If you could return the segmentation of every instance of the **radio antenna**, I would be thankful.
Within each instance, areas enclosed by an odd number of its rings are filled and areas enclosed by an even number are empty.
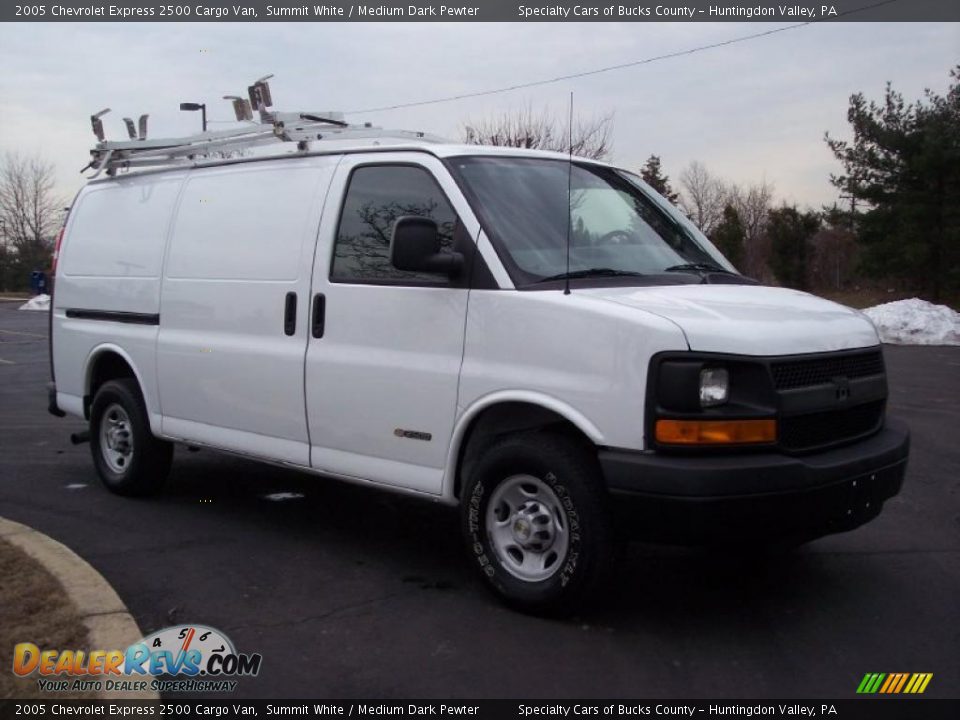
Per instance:
[[[567,217],[566,240],[566,266],[564,295],[570,295],[570,254],[572,223],[572,154],[573,150],[572,145],[573,123],[573,91],[570,91],[568,127],[568,198]]]

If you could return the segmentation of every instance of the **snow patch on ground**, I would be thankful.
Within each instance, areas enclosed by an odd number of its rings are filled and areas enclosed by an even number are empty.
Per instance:
[[[917,298],[912,298],[878,305],[863,311],[876,326],[882,341],[886,343],[909,345],[960,345],[960,314],[947,306],[934,304]]]
[[[46,294],[42,294],[34,297],[22,305],[19,309],[22,310],[49,311],[50,307],[50,295]]]

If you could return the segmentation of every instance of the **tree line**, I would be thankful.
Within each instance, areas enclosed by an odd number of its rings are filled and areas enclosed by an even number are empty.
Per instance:
[[[850,228],[848,215],[835,208],[816,211],[776,202],[774,185],[765,180],[749,185],[735,184],[712,174],[701,162],[693,161],[680,173],[677,192],[672,188],[668,177],[661,172],[659,156],[651,156],[639,172],[644,180],[662,195],[678,206],[740,271],[767,284],[777,284],[801,290],[827,291],[838,290],[863,281],[864,277],[858,267],[856,238]]]
[[[938,301],[960,295],[960,65],[950,71],[951,84],[943,96],[928,90],[920,100],[908,102],[888,84],[882,102],[868,100],[861,92],[851,96],[847,114],[852,140],[840,140],[827,133],[824,139],[842,169],[828,179],[839,192],[838,203],[817,210],[776,201],[774,185],[765,180],[745,186],[722,179],[696,160],[683,168],[675,187],[661,168],[661,158],[653,153],[639,171],[644,180],[668,200],[678,206],[743,273],[764,282],[813,291],[841,289],[860,284],[892,284]],[[55,194],[53,165],[38,158],[9,153],[0,161],[0,290],[25,290],[33,270],[49,270],[53,240],[64,216],[64,201]],[[582,157],[605,159],[612,153],[612,114],[573,119],[573,126],[530,109],[463,124],[463,142],[569,152]]]
[[[680,176],[679,206],[732,262],[748,275],[802,290],[840,289],[856,284],[881,283],[920,293],[936,302],[948,299],[956,301],[960,292],[960,65],[950,71],[951,84],[943,97],[927,90],[921,99],[910,104],[888,83],[882,102],[868,101],[861,92],[850,97],[847,117],[853,139],[840,140],[827,133],[824,140],[843,169],[829,180],[840,193],[840,202],[817,210],[773,203],[773,188],[765,182],[747,188],[727,183],[711,175],[700,163],[691,163]],[[641,173],[659,191],[671,192],[667,178],[660,173],[660,159],[651,155]]]

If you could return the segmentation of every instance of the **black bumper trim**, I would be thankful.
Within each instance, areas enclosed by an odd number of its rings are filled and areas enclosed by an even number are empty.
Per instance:
[[[612,491],[621,490],[654,495],[698,497],[732,496],[806,489],[843,480],[904,461],[909,453],[910,436],[907,427],[898,421],[888,419],[883,429],[873,436],[846,446],[814,454],[794,457],[775,453],[723,455],[715,456],[671,455],[609,449],[600,451],[599,458],[608,489]]]
[[[854,528],[877,516],[886,500],[900,492],[906,470],[910,437],[906,425],[888,420],[886,427],[873,437],[842,448],[803,457],[770,454],[709,457],[671,456],[612,450],[601,451],[600,460],[615,512],[622,528],[631,536],[686,544],[708,542],[732,542],[760,538],[775,538],[802,541]]]

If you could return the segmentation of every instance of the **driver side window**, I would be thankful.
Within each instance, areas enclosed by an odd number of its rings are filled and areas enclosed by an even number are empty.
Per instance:
[[[354,170],[349,180],[336,237],[330,279],[335,282],[384,284],[447,285],[450,279],[444,274],[406,271],[395,268],[390,262],[389,249],[394,226],[399,217],[415,215],[434,219],[439,229],[441,248],[447,251],[452,245],[458,217],[431,174],[424,168],[411,165],[360,166]]]

